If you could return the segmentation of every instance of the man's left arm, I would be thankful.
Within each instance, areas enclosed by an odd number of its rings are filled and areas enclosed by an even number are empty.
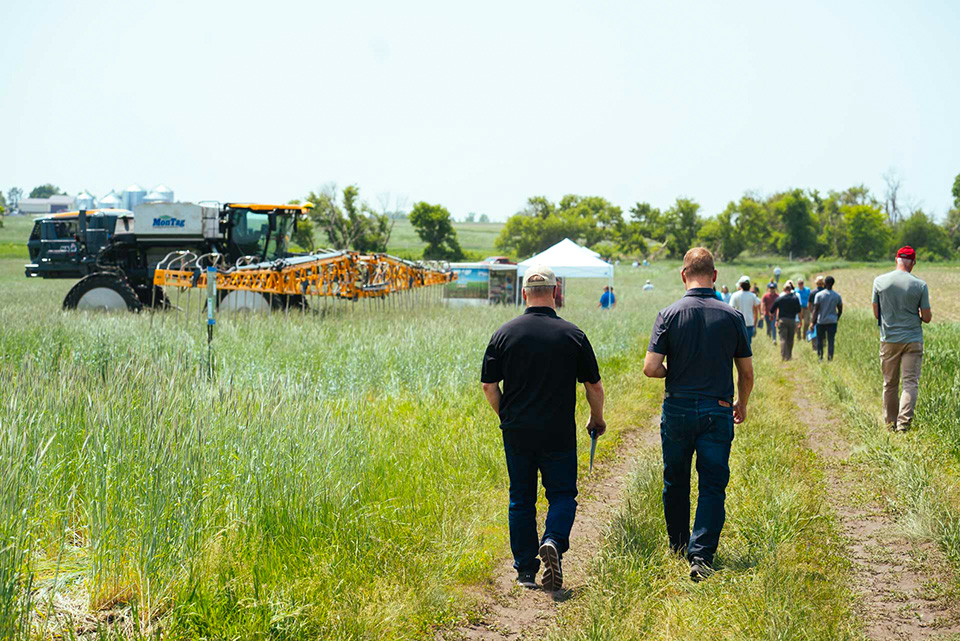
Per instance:
[[[929,298],[929,292],[928,287],[924,284],[919,307],[919,314],[923,323],[930,323],[932,319],[932,313]]]

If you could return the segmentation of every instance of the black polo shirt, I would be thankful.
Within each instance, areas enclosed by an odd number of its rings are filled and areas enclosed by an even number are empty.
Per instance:
[[[665,392],[684,396],[729,399],[735,394],[732,371],[734,358],[752,357],[743,316],[739,311],[717,299],[711,288],[692,288],[679,301],[660,311],[654,324],[648,351],[665,355],[667,370]]]
[[[577,382],[597,383],[601,379],[594,351],[584,332],[575,325],[562,319],[550,307],[528,307],[522,315],[506,323],[493,334],[483,357],[481,381],[485,383],[503,382],[503,394],[500,406],[501,428],[506,442],[553,451],[576,448],[575,403]]]
[[[782,294],[770,307],[771,314],[779,310],[779,317],[784,318],[793,319],[802,312],[802,308],[799,297],[796,293]]]

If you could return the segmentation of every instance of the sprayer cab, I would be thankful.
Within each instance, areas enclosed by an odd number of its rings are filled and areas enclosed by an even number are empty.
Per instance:
[[[257,257],[262,262],[290,256],[289,247],[292,234],[297,227],[297,221],[313,205],[276,205],[241,203],[226,203],[222,209],[222,227],[225,232],[228,255]]]

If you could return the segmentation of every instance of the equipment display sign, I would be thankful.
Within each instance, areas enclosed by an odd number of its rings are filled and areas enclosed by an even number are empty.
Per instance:
[[[449,298],[486,300],[487,296],[490,276],[490,266],[457,266],[451,265],[451,270],[457,274],[457,279],[445,286],[444,297]]]

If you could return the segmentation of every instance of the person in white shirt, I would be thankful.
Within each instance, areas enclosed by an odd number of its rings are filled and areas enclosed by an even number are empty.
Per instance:
[[[650,280],[648,279],[643,287],[643,291],[649,291],[654,289],[654,287]]]
[[[747,332],[748,342],[752,344],[752,339],[756,331],[756,326],[760,316],[761,300],[751,291],[751,282],[747,276],[742,276],[738,282],[739,289],[730,296],[729,304],[740,312],[743,317]]]

